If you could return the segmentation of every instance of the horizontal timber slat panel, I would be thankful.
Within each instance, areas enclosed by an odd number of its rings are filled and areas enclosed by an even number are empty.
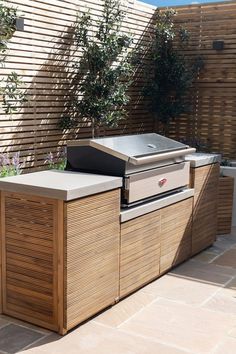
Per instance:
[[[190,141],[195,139],[200,142],[201,148],[209,151],[222,153],[227,158],[234,158],[236,153],[235,124],[235,108],[236,77],[235,66],[236,44],[235,32],[236,28],[236,1],[188,6],[179,7],[176,19],[176,23],[184,26],[189,30],[191,35],[189,48],[183,49],[184,54],[199,56],[204,60],[204,67],[201,71],[194,85],[195,93],[193,96],[192,105],[193,109],[188,115],[188,119],[184,115],[171,124],[169,135],[174,138],[189,138]],[[219,39],[224,41],[224,50],[220,51],[213,50],[213,41]]]
[[[1,137],[0,142],[0,152],[7,152],[11,153],[20,150],[25,170],[45,168],[44,161],[49,150],[55,153],[71,139],[91,137],[91,129],[88,122],[80,121],[76,132],[69,131],[61,132],[58,126],[59,119],[66,114],[69,87],[71,78],[73,59],[77,59],[81,56],[81,52],[74,53],[74,44],[71,38],[73,31],[73,26],[78,11],[82,10],[87,7],[97,18],[101,17],[103,1],[94,2],[90,0],[82,1],[54,0],[50,2],[46,0],[8,0],[9,5],[17,7],[19,12],[24,13],[25,25],[24,32],[17,31],[9,44],[9,51],[5,66],[1,71],[1,78],[3,78],[13,70],[21,75],[29,102],[20,107],[19,112],[11,117],[6,116],[2,110],[0,113],[2,118],[0,128]],[[108,129],[106,135],[127,134],[145,132],[151,132],[153,128],[153,119],[140,96],[140,90],[143,74],[138,73],[130,92],[131,101],[127,107],[128,117],[120,123],[117,128]],[[123,21],[122,30],[126,32],[130,31],[136,43],[141,40],[148,40],[150,23],[155,9],[147,5],[135,3],[128,1],[128,14]]]
[[[1,224],[2,246],[2,265],[3,313],[34,323],[53,330],[60,330],[58,296],[59,291],[58,268],[59,253],[58,252],[58,245],[61,239],[58,218],[59,206],[62,202],[51,199],[22,194],[1,192]]]
[[[0,125],[0,152],[21,152],[21,158],[25,161],[23,166],[25,170],[45,168],[44,160],[49,151],[55,153],[63,147],[69,139],[91,137],[90,123],[80,120],[76,132],[69,130],[61,132],[58,126],[59,119],[67,114],[68,91],[72,77],[72,70],[73,60],[81,57],[81,51],[74,53],[74,44],[72,39],[73,27],[77,12],[87,8],[91,9],[91,13],[101,18],[102,1],[82,0],[54,0],[50,2],[46,0],[9,0],[8,4],[18,8],[19,12],[24,13],[25,23],[25,31],[17,31],[9,44],[9,50],[5,67],[1,69],[0,78],[3,78],[13,70],[21,75],[29,102],[20,107],[19,112],[9,117],[0,109],[1,120]],[[176,25],[186,27],[190,33],[189,45],[183,51],[187,58],[202,57],[204,66],[197,79],[191,92],[191,112],[183,115],[170,124],[168,136],[178,139],[187,138],[197,139],[204,148],[216,152],[222,152],[226,158],[234,158],[236,151],[235,117],[236,111],[236,72],[235,65],[236,43],[236,0],[229,3],[197,4],[177,7],[178,14],[175,19]],[[107,129],[106,135],[141,133],[153,131],[155,126],[153,120],[153,115],[149,112],[148,104],[142,96],[142,87],[145,80],[144,73],[138,66],[130,92],[131,101],[127,107],[128,114],[126,119],[120,122],[117,128]],[[153,31],[153,22],[155,15],[155,8],[143,3],[128,1],[127,13],[122,26],[122,31],[131,33],[134,37],[134,43],[146,43],[150,41],[150,35]],[[212,49],[212,42],[219,38],[224,41],[224,51],[216,51]],[[146,62],[150,60],[147,55]]]

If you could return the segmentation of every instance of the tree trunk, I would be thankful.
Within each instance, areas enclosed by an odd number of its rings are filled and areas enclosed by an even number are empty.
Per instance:
[[[92,133],[91,131],[92,135],[92,139],[96,138],[95,137],[95,121],[93,117],[91,120],[91,125]]]

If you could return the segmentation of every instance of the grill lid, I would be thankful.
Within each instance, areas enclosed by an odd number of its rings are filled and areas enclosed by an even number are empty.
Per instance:
[[[186,154],[189,146],[176,141],[154,133],[147,133],[149,134],[130,135],[124,136],[104,137],[106,138],[84,139],[75,141],[68,144],[70,146],[90,146],[119,158],[126,161],[131,161],[136,158],[144,158],[148,156],[162,154],[180,150],[186,150]]]
[[[112,150],[127,156],[130,157],[141,157],[153,154],[160,154],[166,152],[178,150],[188,148],[188,146],[171,139],[165,137],[154,133],[148,134],[133,135],[123,136],[119,136],[103,138],[93,139],[93,143],[95,143],[98,148],[102,146],[107,149],[111,152]]]

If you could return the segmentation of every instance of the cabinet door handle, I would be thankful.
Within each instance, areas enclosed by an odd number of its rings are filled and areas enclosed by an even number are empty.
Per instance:
[[[167,179],[165,178],[161,178],[163,179],[160,179],[158,183],[160,187],[164,186],[167,182]]]

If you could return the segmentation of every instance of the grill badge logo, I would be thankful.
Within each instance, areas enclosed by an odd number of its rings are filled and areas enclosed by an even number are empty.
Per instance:
[[[165,178],[161,178],[163,179],[159,180],[159,182],[158,182],[160,187],[162,187],[167,183],[167,179]]]

